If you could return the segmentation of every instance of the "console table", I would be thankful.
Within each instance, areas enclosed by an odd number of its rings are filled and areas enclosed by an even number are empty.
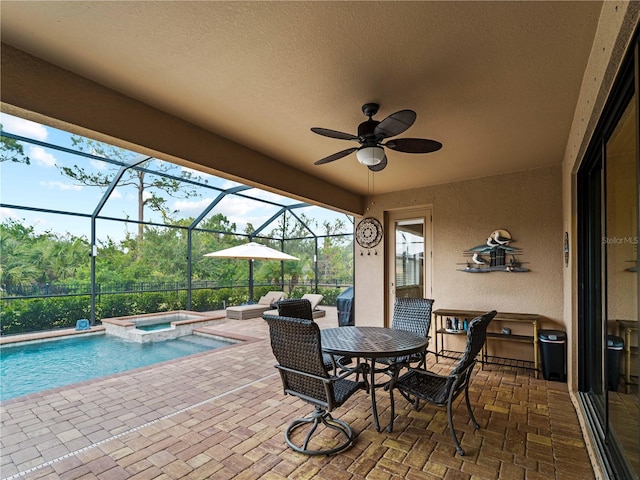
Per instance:
[[[487,340],[497,340],[527,343],[533,345],[533,362],[508,358],[496,357],[490,357],[487,353],[487,342],[485,342],[482,353],[481,364],[495,364],[534,370],[537,379],[539,370],[538,333],[539,315],[535,314],[509,313],[499,312],[489,325],[495,328],[498,323],[503,324],[513,323],[518,324],[530,324],[532,331],[532,335],[503,334],[498,332],[487,332]],[[444,335],[466,335],[466,331],[462,330],[456,331],[450,331],[445,328],[445,319],[457,317],[462,322],[465,318],[469,322],[476,317],[482,315],[487,312],[481,311],[438,309],[433,312],[435,319],[435,348],[436,362],[439,357],[457,358],[461,352],[444,350]]]

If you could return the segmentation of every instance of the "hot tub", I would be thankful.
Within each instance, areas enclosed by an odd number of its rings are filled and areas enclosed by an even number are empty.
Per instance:
[[[106,334],[116,336],[131,341],[141,343],[162,341],[192,334],[194,328],[200,328],[219,321],[225,318],[224,313],[218,314],[204,313],[180,310],[158,313],[101,319],[101,321],[106,330]]]

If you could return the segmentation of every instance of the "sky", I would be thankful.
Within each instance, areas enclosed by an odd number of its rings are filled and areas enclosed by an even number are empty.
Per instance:
[[[86,214],[93,213],[104,193],[103,188],[84,185],[61,173],[61,167],[81,166],[87,173],[98,174],[113,173],[117,168],[104,161],[84,157],[30,143],[23,142],[24,153],[32,160],[30,165],[8,161],[0,162],[0,221],[9,218],[34,228],[39,233],[47,231],[90,238],[90,220],[79,216],[61,215],[38,211],[30,211],[6,207],[12,205]],[[236,223],[236,231],[243,232],[247,222],[258,228],[280,208],[235,195],[229,195],[214,208],[212,214],[222,213],[232,222]],[[4,131],[46,143],[74,149],[69,133],[0,112],[0,122]],[[195,196],[187,198],[171,198],[167,194],[158,193],[168,200],[167,205],[177,218],[196,217],[218,196],[218,191],[199,187]],[[115,189],[99,214],[108,217],[137,219],[137,190],[133,187],[122,186]],[[137,224],[100,220],[97,224],[97,236],[100,241],[108,237],[116,241],[124,239],[126,230],[133,234],[137,229]],[[240,184],[155,159],[153,165],[171,167],[173,175],[180,176],[186,171],[207,181],[208,185],[226,189]],[[342,219],[346,225],[345,233],[352,233],[352,223],[346,215],[314,206],[295,210],[298,215],[303,214],[318,221],[320,226],[324,220]],[[262,199],[286,205],[301,203],[266,191],[253,188],[242,193]],[[145,212],[145,220],[162,223],[161,216],[147,208]],[[136,152],[125,152],[128,159],[137,156]],[[316,233],[321,234],[322,230],[318,228]]]

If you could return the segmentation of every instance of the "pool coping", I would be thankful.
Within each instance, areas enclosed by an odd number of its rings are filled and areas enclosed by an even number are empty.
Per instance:
[[[103,334],[106,330],[104,326],[100,325],[96,325],[87,330],[77,330],[74,328],[69,328],[47,331],[34,332],[0,337],[0,346],[19,343],[39,341],[43,340],[56,339],[62,337],[68,337],[80,335],[88,335]]]
[[[73,327],[46,331],[42,331],[4,336],[0,336],[0,346],[26,342],[54,339],[61,337],[80,335],[103,334],[107,328],[103,325],[96,325],[87,330],[77,330]],[[213,320],[222,320],[226,318],[225,313],[213,312],[196,312],[185,310],[177,310],[176,313],[204,316]],[[124,326],[135,326],[134,323],[126,321],[127,316],[101,319],[100,322],[112,323]],[[172,322],[176,324],[183,325],[202,322],[202,319],[187,319]],[[158,313],[139,315],[138,317],[146,318],[160,315],[166,312],[158,312]]]
[[[201,323],[204,319],[217,320],[225,318],[225,315],[218,313],[197,312],[186,310],[175,310],[168,312],[158,312],[154,313],[116,317],[104,318],[100,320],[103,324],[107,323],[124,327],[135,327],[137,322],[130,320],[133,318],[141,320],[152,319],[155,317],[160,317],[172,314],[199,317],[172,321],[171,324],[180,325],[188,325],[194,323]]]

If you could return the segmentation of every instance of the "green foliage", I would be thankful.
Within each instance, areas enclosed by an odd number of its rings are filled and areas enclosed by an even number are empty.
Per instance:
[[[2,335],[22,333],[60,328],[67,328],[75,326],[76,320],[90,317],[90,299],[84,295],[80,297],[59,297],[28,299],[4,301],[0,313],[0,330]]]
[[[344,290],[344,288],[330,287],[318,287],[318,293],[323,295],[323,299],[320,305],[336,306],[337,302],[337,298]],[[299,298],[308,293],[315,293],[315,289],[310,287],[295,287],[292,291],[290,295],[291,298]]]
[[[33,227],[27,227],[11,219],[5,219],[0,225],[0,282],[4,288],[9,288],[19,285],[27,285],[35,283],[73,282],[79,269],[88,268],[90,247],[86,240],[69,234],[64,235],[48,232],[40,234],[35,233]]]
[[[14,298],[2,301],[0,317],[2,335],[74,326],[77,319],[90,318],[90,299],[89,295],[22,299],[11,293],[15,287],[48,284],[52,288],[62,285],[84,287],[78,292],[85,292],[91,280],[91,247],[86,239],[68,234],[38,233],[31,227],[6,219],[0,223],[0,278],[5,294]],[[139,291],[142,284],[158,283],[163,288],[175,281],[176,289],[171,291],[111,294],[97,291],[96,319],[186,309],[187,295],[183,288],[188,278],[187,271],[188,235],[184,226],[192,224],[193,218],[170,222],[166,227],[145,227],[143,239],[129,236],[119,243],[109,239],[99,241],[96,262],[96,278],[98,285],[118,285]],[[234,234],[237,226],[219,213],[206,219],[192,234],[192,280],[196,288],[198,282],[206,282],[214,288],[192,290],[192,309],[198,311],[223,309],[223,305],[239,305],[248,301],[248,260],[205,258],[204,254],[247,242],[243,236]],[[268,291],[284,289],[288,297],[299,297],[306,293],[315,293],[315,275],[313,259],[315,251],[315,239],[304,238],[295,240],[259,240],[275,249],[283,249],[301,260],[284,262],[284,279],[282,275],[282,263],[277,261],[255,261],[255,275],[254,302]],[[345,284],[351,284],[352,246],[342,237],[335,237],[318,245],[319,262],[339,262],[326,270],[337,276],[330,279]],[[287,223],[283,220],[283,233],[294,237],[306,233],[299,221]],[[341,289],[322,286],[319,292],[324,295],[323,305],[335,305],[335,299]],[[319,283],[329,279],[320,274]]]
[[[73,328],[78,319],[90,318],[90,296],[74,296],[25,299],[14,299],[10,301],[4,301],[0,313],[0,335],[7,335],[62,328]],[[153,292],[100,295],[97,301],[97,319],[117,317],[186,309],[186,291],[171,291],[169,292]],[[225,305],[240,305],[248,300],[246,289],[221,288],[195,290],[192,294],[192,310],[201,312],[205,311],[222,310]],[[342,288],[324,287],[317,292],[324,296],[322,305],[336,306],[336,297],[344,290]],[[316,293],[312,287],[295,287],[288,296],[292,298],[299,298],[306,293]],[[255,296],[258,298],[274,288],[267,285],[255,288]]]
[[[16,140],[4,136],[0,136],[0,163],[7,161],[22,163],[29,165],[30,163],[30,158],[24,153],[24,149],[21,143]],[[2,124],[0,124],[0,130],[2,130]]]

